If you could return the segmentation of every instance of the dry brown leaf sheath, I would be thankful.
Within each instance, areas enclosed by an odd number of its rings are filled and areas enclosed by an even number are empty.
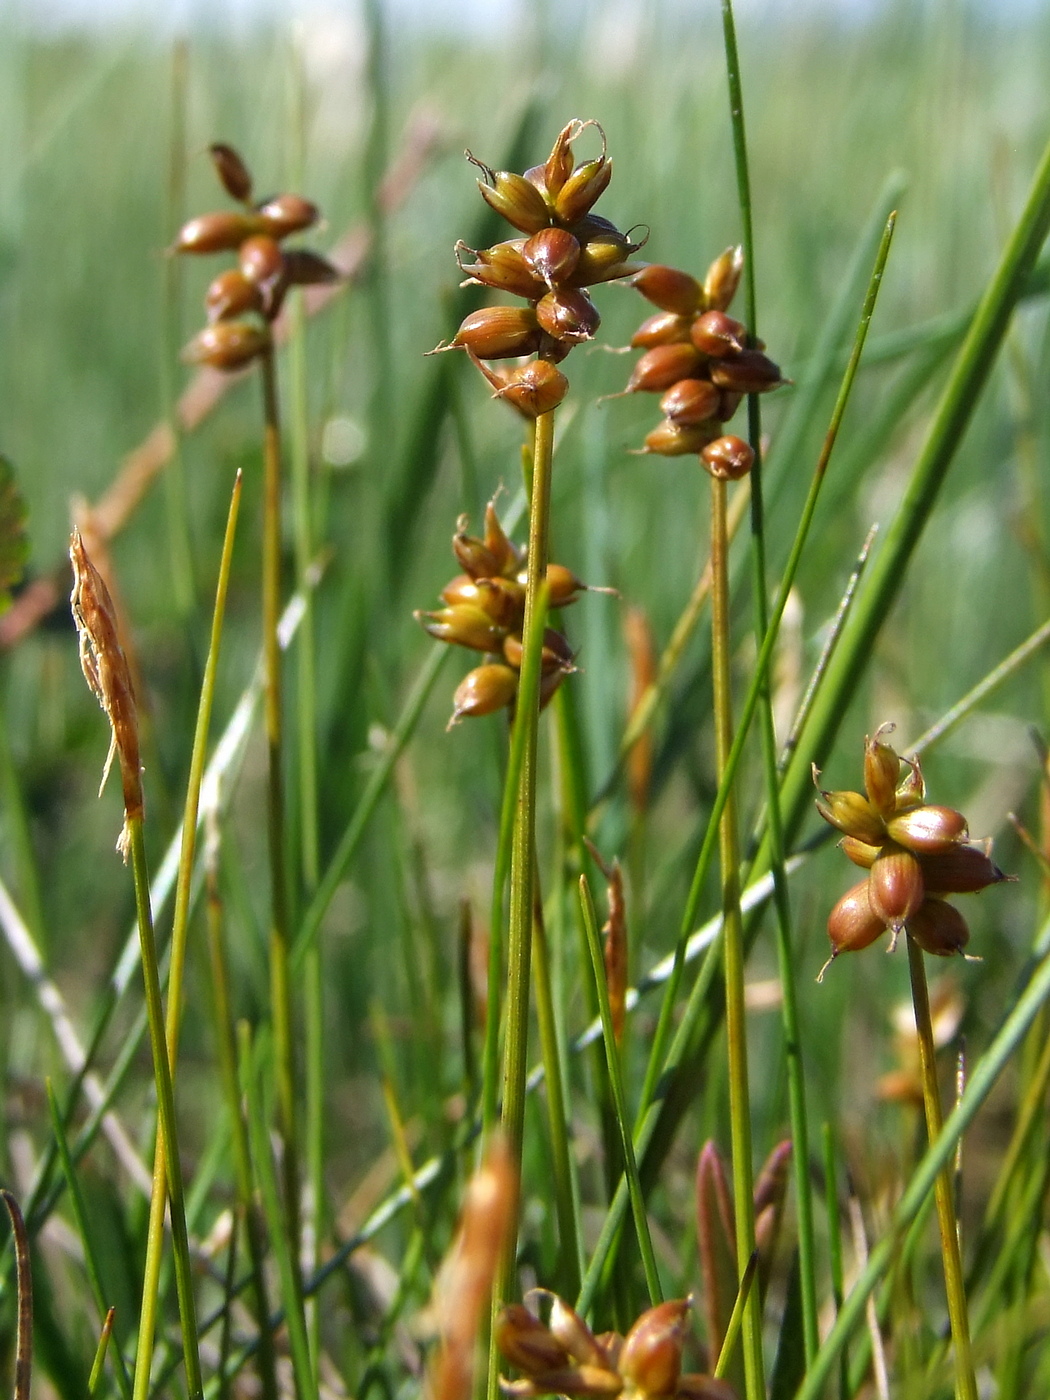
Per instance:
[[[132,680],[127,660],[119,642],[114,604],[103,579],[88,557],[79,530],[71,534],[70,558],[74,579],[70,602],[79,640],[80,661],[87,682],[109,720],[113,736],[100,787],[101,795],[115,754],[120,765],[126,821],[116,847],[127,860],[128,822],[143,815],[143,803],[137,715]]]

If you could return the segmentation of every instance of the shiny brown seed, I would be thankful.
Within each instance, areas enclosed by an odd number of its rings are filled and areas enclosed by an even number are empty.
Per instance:
[[[245,240],[253,235],[266,231],[266,226],[258,215],[246,213],[222,211],[199,216],[186,223],[180,231],[170,251],[177,253],[204,254],[237,249]]]
[[[182,351],[182,358],[186,363],[204,364],[217,369],[228,371],[240,368],[270,349],[272,342],[269,330],[266,326],[250,322],[220,320],[199,332]]]
[[[743,270],[743,251],[740,246],[728,248],[712,262],[705,277],[704,286],[704,302],[708,308],[726,310],[735,296]]]
[[[688,378],[679,381],[664,393],[660,401],[660,408],[665,417],[682,426],[689,426],[713,419],[720,404],[721,391],[708,380]]]
[[[662,264],[650,264],[639,272],[631,279],[631,283],[644,297],[663,310],[691,316],[700,308],[703,298],[703,289],[695,277],[683,271]]]
[[[262,308],[262,297],[258,285],[249,279],[239,269],[230,269],[220,274],[210,283],[205,296],[205,306],[208,319],[212,322],[240,315],[246,312],[259,312]]]
[[[745,325],[719,310],[709,310],[697,316],[692,323],[690,333],[693,344],[702,353],[715,358],[734,356],[746,348],[747,333]]]
[[[965,816],[954,809],[937,805],[925,805],[896,815],[886,823],[886,829],[891,839],[908,849],[919,854],[937,854],[950,852],[956,844],[967,841],[968,831]]]
[[[748,474],[754,465],[755,455],[753,450],[747,442],[735,435],[721,435],[703,448],[700,454],[702,462],[712,476],[720,480],[739,480]]]
[[[532,420],[558,406],[566,395],[569,385],[567,378],[550,361],[538,359],[506,371],[485,375],[497,385],[494,396],[510,404],[527,419]]]
[[[503,574],[503,560],[502,551],[497,553],[489,549],[485,542],[465,533],[470,520],[464,515],[459,517],[452,544],[454,554],[466,574],[473,579],[489,578]]]
[[[888,928],[898,933],[923,902],[925,892],[922,869],[917,858],[910,852],[895,846],[884,846],[871,866],[869,877],[869,901],[872,910]]]
[[[975,893],[997,883],[1010,879],[991,859],[987,851],[980,846],[958,843],[950,851],[939,854],[928,854],[920,857],[925,887],[929,894]]]
[[[657,312],[645,320],[634,334],[630,342],[631,349],[647,349],[656,346],[669,344],[688,343],[690,339],[691,318],[672,312]]]
[[[641,452],[648,454],[673,456],[699,454],[718,431],[717,425],[701,424],[684,427],[665,420],[647,434]]]
[[[232,146],[222,143],[214,143],[209,146],[209,153],[219,178],[226,191],[232,198],[242,202],[250,200],[252,189],[252,179],[247,167],[241,156]]]
[[[571,344],[576,344],[591,339],[600,324],[600,315],[586,291],[579,289],[560,288],[547,293],[536,305],[536,316],[542,328],[556,340]]]
[[[853,887],[840,898],[830,913],[827,928],[833,949],[832,958],[846,952],[859,951],[869,946],[887,931],[883,921],[872,908],[869,897],[869,881],[866,879]]]
[[[581,592],[586,590],[586,586],[570,569],[563,565],[552,563],[547,566],[545,577],[548,590],[549,605],[553,608],[568,606],[577,600]]]
[[[264,231],[279,239],[310,227],[318,221],[320,213],[316,205],[300,196],[292,194],[283,194],[270,199],[259,208],[257,212],[264,225]]]
[[[565,229],[552,227],[541,230],[527,239],[522,250],[522,257],[531,272],[550,289],[568,284],[579,263],[581,248],[576,238]]]
[[[539,347],[541,334],[535,311],[531,308],[505,307],[492,307],[473,312],[464,319],[448,348],[468,347],[481,359],[503,359],[531,353]]]
[[[961,954],[969,939],[969,929],[963,916],[955,907],[940,899],[929,897],[909,919],[907,925],[907,933],[925,952],[939,956],[951,956]]]
[[[588,213],[609,184],[613,168],[612,161],[603,155],[597,159],[580,164],[554,198],[554,209],[557,218],[567,225],[574,224]],[[603,151],[605,141],[603,132]]]
[[[662,344],[645,351],[637,363],[628,382],[626,392],[664,392],[682,379],[695,377],[702,364],[702,358],[691,344]]]
[[[551,212],[545,199],[533,183],[521,175],[504,171],[496,172],[479,161],[468,151],[467,158],[484,173],[485,179],[478,179],[478,187],[486,203],[516,228],[527,234],[532,234],[551,224]]]
[[[759,350],[743,350],[729,359],[720,359],[712,362],[710,371],[712,380],[721,387],[743,394],[763,392],[778,387],[782,382],[779,367]]]
[[[457,688],[453,698],[453,713],[447,728],[451,728],[465,718],[483,716],[510,705],[516,696],[518,683],[518,674],[503,663],[490,663],[478,667],[469,672]]]
[[[244,241],[239,248],[238,259],[241,270],[245,276],[261,284],[270,282],[280,276],[283,266],[283,257],[282,252],[276,240],[268,234],[256,234]]]
[[[594,215],[590,215],[571,229],[582,248],[576,270],[571,280],[574,286],[587,286],[630,276],[639,270],[638,264],[630,261],[631,255],[641,247],[640,243],[633,242],[613,226]]]

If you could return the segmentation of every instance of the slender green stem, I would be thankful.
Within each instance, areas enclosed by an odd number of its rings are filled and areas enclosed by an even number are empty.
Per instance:
[[[746,1307],[758,1269],[759,1256],[756,1248],[750,1257],[740,1279],[736,1297],[712,1375],[717,1379],[724,1378],[728,1371],[740,1331]]]
[[[102,1377],[103,1369],[110,1339],[112,1335],[115,1307],[110,1307],[106,1313],[88,1380],[87,1389],[89,1400],[93,1400]]]
[[[561,1293],[573,1297],[579,1288],[582,1245],[573,1184],[565,1085],[552,990],[549,946],[546,932],[538,868],[533,869],[533,964],[538,1027],[544,1067],[552,1164],[552,1183],[559,1230]]]
[[[663,1298],[631,1132],[621,1065],[612,1019],[606,973],[593,901],[586,876],[581,875],[579,883],[580,904],[595,981],[614,1110],[623,1148],[624,1164],[640,1252],[651,1305],[659,1303]]]
[[[954,1345],[957,1400],[977,1400],[978,1394],[971,1348],[967,1302],[961,1261],[958,1225],[955,1210],[951,1163],[946,1163],[936,1178],[935,1193],[950,1324]],[[937,1079],[934,1039],[923,951],[909,935],[907,941],[912,994],[920,1055],[924,1105],[928,1135],[931,1146],[942,1133],[942,1114]]]
[[[234,1169],[238,1209],[244,1219],[250,1261],[254,1308],[259,1341],[259,1372],[264,1400],[278,1400],[275,1351],[269,1324],[270,1311],[265,1274],[266,1250],[264,1229],[254,1194],[248,1129],[244,1116],[237,1069],[237,1050],[223,927],[223,909],[219,886],[219,837],[216,829],[208,843],[207,884],[207,923],[209,962],[220,1075],[231,1125]]]
[[[844,1296],[844,1272],[838,1189],[838,1169],[836,1145],[832,1125],[826,1121],[823,1125],[823,1153],[825,1180],[825,1198],[832,1297],[836,1314],[841,1310]],[[840,1359],[839,1400],[848,1400],[850,1393],[848,1375],[848,1352],[844,1346]]]
[[[744,955],[739,883],[739,862],[734,791],[728,790],[719,826],[722,891],[723,941],[733,1177],[737,1260],[747,1261],[755,1249],[752,1154],[744,994]],[[726,483],[712,477],[711,488],[712,634],[715,733],[718,775],[722,780],[732,745],[731,652],[730,641]],[[760,1297],[753,1290],[746,1305],[742,1325],[748,1400],[761,1400],[765,1393],[761,1335]]]
[[[293,1021],[289,951],[289,907],[286,870],[281,655],[277,631],[280,614],[281,584],[281,505],[282,483],[280,430],[274,359],[271,351],[260,358],[264,406],[264,500],[262,581],[265,727],[268,753],[268,834],[271,889],[270,974],[277,1108],[283,1143],[283,1191],[288,1233],[295,1246],[292,1250],[294,1273],[299,1277],[298,1243],[300,1236],[300,1188]]]
[[[155,1159],[153,1196],[163,1192],[166,1175],[170,1204],[170,1215],[187,1384],[190,1400],[201,1400],[203,1383],[198,1350],[196,1316],[171,1072],[167,1050],[157,954],[152,919],[142,817],[138,813],[127,819],[127,832],[133,873],[150,1040],[158,1100],[158,1149]],[[133,1400],[144,1400],[149,1393],[150,1368],[158,1311],[157,1289],[144,1288],[134,1375]],[[146,1279],[159,1277],[159,1259],[154,1260],[151,1254],[161,1254],[163,1239],[148,1239]]]

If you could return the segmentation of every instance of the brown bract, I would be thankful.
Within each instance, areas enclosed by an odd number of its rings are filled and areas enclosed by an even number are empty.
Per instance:
[[[127,862],[128,853],[128,822],[143,815],[143,803],[137,715],[130,669],[119,639],[114,605],[102,577],[89,559],[79,530],[73,530],[70,543],[70,558],[74,581],[70,602],[79,642],[80,661],[85,678],[111,725],[111,743],[103,773],[100,796],[115,756],[119,759],[126,820],[116,847]]]

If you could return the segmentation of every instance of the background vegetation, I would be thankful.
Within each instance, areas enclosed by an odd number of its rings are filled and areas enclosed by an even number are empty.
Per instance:
[[[616,170],[602,209],[621,226],[649,225],[648,257],[701,271],[740,232],[719,15],[669,4],[570,5],[524,17],[512,34],[390,24],[377,6],[236,32],[204,25],[176,44],[125,30],[39,33],[9,18],[0,33],[0,447],[13,463],[29,509],[30,578],[61,566],[74,494],[98,502],[188,376],[176,350],[199,324],[200,294],[214,269],[176,265],[161,254],[188,213],[223,205],[204,149],[221,138],[244,151],[262,187],[299,189],[322,205],[329,225],[315,246],[359,228],[371,239],[360,273],[307,323],[303,341],[310,517],[324,576],[315,591],[317,694],[304,722],[320,753],[316,813],[323,870],[375,772],[432,643],[412,620],[454,572],[449,541],[457,515],[520,483],[520,426],[458,356],[422,357],[456,325],[453,242],[486,238],[465,145],[494,166],[540,161],[572,116],[602,122]],[[892,208],[901,214],[864,360],[781,637],[774,710],[790,716],[815,662],[869,526],[892,520],[960,339],[1021,208],[1047,129],[1047,15],[898,1],[865,15],[816,11],[741,19],[761,334],[793,383],[765,402],[767,546],[771,580],[780,577],[852,339],[876,241]],[[450,657],[324,915],[322,1257],[328,1257],[404,1182],[383,1081],[416,1166],[457,1148],[426,1192],[349,1255],[324,1288],[322,1382],[357,1395],[377,1341],[389,1394],[418,1386],[419,1319],[473,1158],[462,1129],[473,1113],[456,984],[461,901],[484,923],[492,878],[506,729],[499,717],[444,731],[450,694],[466,664]],[[643,608],[659,650],[707,560],[706,482],[692,461],[631,456],[655,418],[646,396],[597,402],[624,384],[629,362],[598,349],[574,355],[558,432],[552,555],[621,598],[592,593],[565,617],[582,672],[572,682],[590,835],[627,869],[632,979],[672,949],[714,789],[706,628],[691,639],[655,727],[653,778],[645,811],[632,810],[616,761],[632,682],[622,623],[629,606]],[[1049,338],[1043,284],[1032,283],[1016,317],[860,685],[842,718],[824,778],[831,787],[859,786],[862,736],[887,719],[905,753],[918,736],[1046,619]],[[121,823],[115,784],[96,802],[107,737],[78,664],[64,605],[0,654],[0,872],[86,1043],[134,921],[132,884],[112,850]],[[257,386],[235,384],[180,449],[111,543],[144,684],[147,841],[155,871],[181,813],[227,503],[237,467],[244,487],[213,733],[218,735],[256,666],[261,511]],[[819,987],[825,919],[850,876],[833,851],[821,850],[791,882],[815,1179],[821,1183],[819,1124],[831,1123],[876,1238],[923,1144],[912,1108],[880,1098],[879,1076],[898,1066],[893,1009],[907,993],[905,957],[841,959]],[[988,1047],[1037,941],[1045,862],[1010,833],[1015,811],[1043,848],[1047,671],[1038,656],[962,722],[923,764],[933,799],[961,808],[1019,881],[968,902],[977,962],[934,971],[959,999],[959,1037],[975,1060]],[[221,1297],[227,1257],[213,1229],[231,1202],[230,1128],[218,1075],[202,913],[193,925],[177,1090],[192,1237],[211,1244],[200,1272],[204,1312]],[[0,947],[0,1179],[27,1198],[54,1137],[43,1090],[45,1075],[65,1104],[72,1079],[49,1012],[7,945]],[[223,875],[235,1012],[262,1031],[265,1061],[267,875],[263,821],[264,754],[257,729],[227,777]],[[82,1396],[101,1321],[84,1284],[83,1249],[65,1198],[37,1220],[38,1392]],[[1046,1394],[1047,1248],[1042,1117],[1013,1206],[1036,1241],[999,1331],[988,1320],[978,1351],[1001,1394]],[[667,1296],[699,1287],[691,1183],[699,1146],[709,1136],[729,1145],[723,1050],[717,1037],[651,1195],[652,1225]],[[125,1351],[135,1336],[146,1199],[100,1138],[80,1160],[79,1175],[107,1300]],[[544,785],[539,819],[560,1029],[566,1048],[592,1015],[569,862],[557,838],[555,784]],[[753,1132],[759,1162],[787,1131],[776,958],[770,929],[759,932],[749,974]],[[967,1140],[960,1203],[964,1242],[978,1232],[1045,1020],[1006,1075]],[[915,1388],[943,1320],[934,1231],[896,1282],[889,1330],[896,1378]],[[566,1050],[584,1241],[593,1244],[606,1200],[598,1062]],[[557,1284],[544,1115],[529,1113],[521,1243],[527,1273]],[[112,1104],[141,1159],[149,1163],[154,1123],[148,1048],[133,1054]],[[128,982],[94,1057],[104,1079],[137,1029],[142,989]],[[626,345],[642,304],[629,289],[599,288],[603,346]],[[742,689],[754,658],[745,539],[735,560],[737,666]],[[637,1094],[657,1010],[643,998],[625,1041],[628,1094]],[[300,918],[311,881],[303,876],[300,772],[289,756],[290,846]],[[645,1298],[631,1259],[599,1322],[629,1322]],[[746,827],[763,801],[757,740],[749,749],[739,791]],[[829,1297],[826,1216],[817,1218],[821,1297]],[[950,1371],[925,1376],[929,1389],[894,1394],[949,1394]],[[298,722],[296,652],[288,663],[290,725]],[[423,1259],[396,1291],[418,1227]],[[702,917],[717,909],[716,883],[705,894]]]

